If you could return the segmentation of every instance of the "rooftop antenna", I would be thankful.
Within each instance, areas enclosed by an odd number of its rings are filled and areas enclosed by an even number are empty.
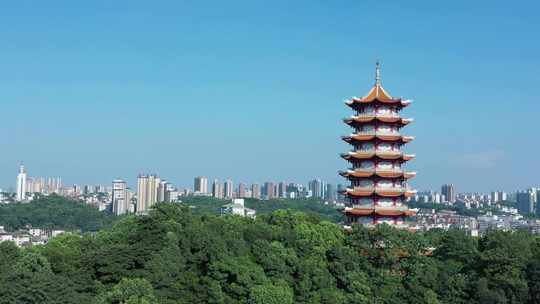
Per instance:
[[[380,62],[378,59],[376,62],[376,75],[375,79],[376,81],[376,85],[380,85],[381,84],[380,67]]]

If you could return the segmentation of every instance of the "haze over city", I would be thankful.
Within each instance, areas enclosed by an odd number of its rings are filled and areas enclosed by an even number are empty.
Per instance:
[[[411,183],[417,189],[439,188],[442,183],[453,182],[460,191],[484,191],[523,188],[538,185],[539,158],[525,156],[540,148],[537,138],[539,105],[537,95],[540,44],[533,38],[540,29],[536,14],[539,5],[531,1],[512,6],[485,1],[440,3],[418,1],[402,6],[374,2],[331,4],[320,1],[304,2],[273,1],[269,3],[242,1],[227,4],[162,2],[152,8],[132,1],[69,3],[57,8],[50,3],[15,2],[1,5],[0,91],[2,152],[0,159],[0,187],[14,186],[19,163],[23,162],[33,176],[61,176],[68,183],[108,183],[118,176],[133,184],[139,172],[156,172],[179,185],[191,185],[194,176],[203,175],[249,182],[270,180],[303,181],[318,177],[336,183],[345,181],[336,174],[345,165],[338,154],[351,149],[338,138],[351,132],[340,120],[350,114],[342,101],[353,96],[364,96],[374,83],[374,61],[382,61],[382,82],[391,94],[415,100],[412,107],[403,112],[416,121],[403,132],[417,137],[406,149],[418,156],[409,166],[419,174]],[[394,23],[380,17],[393,16]]]

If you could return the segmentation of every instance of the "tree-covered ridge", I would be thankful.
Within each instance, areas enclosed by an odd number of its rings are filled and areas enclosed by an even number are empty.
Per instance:
[[[256,210],[258,215],[271,213],[277,210],[289,209],[295,211],[300,211],[336,223],[342,222],[344,218],[340,210],[329,204],[325,204],[321,199],[275,199],[267,200],[249,199],[245,199],[245,207]],[[211,197],[191,196],[182,198],[182,203],[190,207],[195,214],[220,214],[220,208],[224,205],[230,203],[230,200],[220,199]]]
[[[101,212],[96,208],[79,201],[69,199],[56,195],[42,196],[28,203],[13,203],[0,205],[0,225],[11,231],[21,229],[28,225],[39,228],[48,229],[83,230],[83,232],[90,231],[97,231],[104,227],[110,226],[115,219],[113,215],[105,212]]]
[[[255,220],[231,216],[195,215],[189,209],[178,204],[160,204],[147,216],[134,216],[122,219],[112,229],[100,231],[97,235],[66,235],[52,239],[47,245],[19,249],[6,242],[0,244],[0,303],[273,303],[536,303],[540,302],[540,241],[537,236],[519,232],[492,232],[479,239],[469,237],[460,231],[417,233],[395,230],[387,226],[380,226],[372,230],[356,227],[347,233],[339,226],[306,214],[283,210],[260,216]]]

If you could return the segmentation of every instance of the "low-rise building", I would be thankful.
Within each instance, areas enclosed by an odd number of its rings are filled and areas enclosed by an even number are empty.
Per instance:
[[[238,215],[244,217],[246,217],[255,218],[256,214],[256,211],[252,209],[246,208],[244,205],[244,199],[233,199],[232,202],[221,207],[221,215],[229,215],[227,214]]]

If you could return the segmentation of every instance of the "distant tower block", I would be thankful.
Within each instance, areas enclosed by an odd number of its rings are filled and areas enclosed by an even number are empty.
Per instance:
[[[26,199],[26,194],[27,190],[26,188],[27,180],[27,176],[24,165],[21,164],[19,169],[19,173],[17,176],[17,183],[16,200],[20,202],[25,201]]]
[[[359,223],[369,227],[384,223],[401,228],[406,228],[405,218],[414,214],[406,204],[407,198],[415,195],[416,191],[410,189],[407,184],[407,180],[415,176],[416,172],[406,172],[403,167],[405,162],[415,157],[411,154],[405,154],[400,150],[403,145],[414,139],[410,136],[402,136],[399,130],[413,120],[400,117],[399,112],[412,101],[392,97],[381,87],[380,66],[377,61],[375,84],[366,96],[361,98],[354,97],[346,102],[356,113],[343,121],[354,129],[351,135],[341,138],[352,146],[352,150],[341,156],[351,163],[352,167],[345,171],[341,171],[340,175],[350,180],[350,186],[341,192],[347,197],[348,203],[344,211],[349,223]]]

